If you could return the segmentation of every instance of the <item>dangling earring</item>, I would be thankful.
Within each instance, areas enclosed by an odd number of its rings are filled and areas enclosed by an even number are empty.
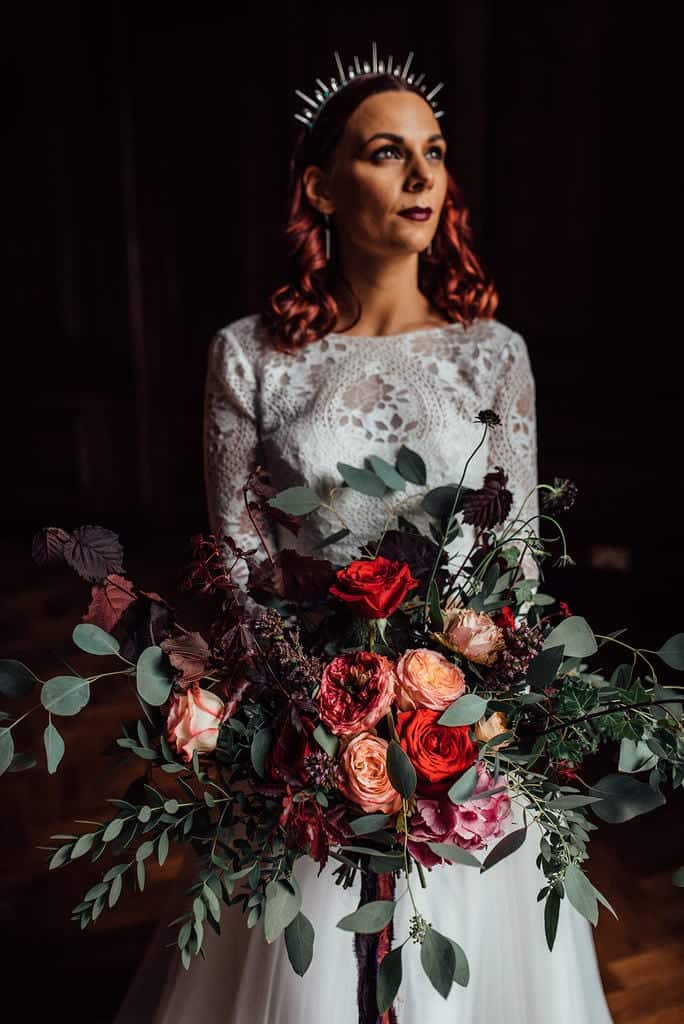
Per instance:
[[[330,261],[331,255],[331,246],[330,223],[330,218],[328,214],[324,214],[325,226],[325,256],[327,261]]]

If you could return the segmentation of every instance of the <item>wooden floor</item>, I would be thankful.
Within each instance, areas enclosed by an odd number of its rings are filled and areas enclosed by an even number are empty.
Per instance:
[[[0,857],[0,945],[3,1019],[34,1023],[63,1016],[73,1024],[110,1024],[151,935],[167,895],[170,877],[181,869],[182,855],[172,853],[163,869],[150,870],[145,892],[105,910],[95,925],[83,931],[69,919],[71,909],[104,872],[104,858],[92,865],[87,856],[64,868],[47,871],[48,855],[36,847],[50,845],[49,835],[87,830],[74,820],[106,820],[112,809],[106,798],[120,796],[130,781],[140,775],[139,762],[100,757],[100,751],[116,735],[121,718],[134,717],[138,706],[127,680],[117,678],[94,685],[91,705],[75,719],[59,719],[67,751],[56,775],[47,775],[42,748],[43,712],[36,712],[18,728],[19,748],[33,751],[41,767],[0,778],[2,842]],[[590,844],[589,876],[619,914],[618,922],[603,906],[594,934],[603,982],[615,1024],[684,1024],[684,890],[671,885],[671,872],[684,863],[684,797],[681,788],[665,807],[623,825],[601,826]],[[88,602],[88,586],[67,572],[47,573],[32,566],[25,550],[0,546],[7,581],[0,610],[0,656],[22,659],[45,678],[65,671],[60,655],[76,669],[93,673],[93,659],[74,650],[69,636]],[[129,566],[129,574],[145,589],[156,589],[173,601],[185,628],[199,628],[211,615],[211,605],[199,607],[173,588],[187,552],[166,547],[163,553],[149,549],[138,553]],[[36,702],[33,698],[15,705],[23,712]],[[9,700],[0,698],[0,709],[10,710]],[[563,913],[575,912],[564,904]]]

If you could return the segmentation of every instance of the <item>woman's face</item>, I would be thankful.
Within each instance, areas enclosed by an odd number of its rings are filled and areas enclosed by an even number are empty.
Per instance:
[[[412,92],[388,91],[368,97],[352,114],[334,154],[330,174],[323,176],[317,206],[323,212],[330,213],[343,245],[346,240],[359,249],[387,256],[391,252],[420,252],[428,246],[436,231],[447,188],[445,160],[446,143],[432,109],[426,100]],[[417,206],[430,208],[431,212],[427,220],[413,220],[400,215],[400,211]],[[327,197],[322,206],[320,196]]]

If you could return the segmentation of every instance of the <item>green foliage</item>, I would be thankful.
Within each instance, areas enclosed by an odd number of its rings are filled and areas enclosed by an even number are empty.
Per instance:
[[[55,715],[64,716],[72,716],[77,714],[88,704],[90,697],[90,684],[88,680],[81,677],[69,676],[58,676],[47,681],[43,686],[41,692],[41,702],[44,708]]]
[[[400,986],[402,978],[402,953],[404,942],[402,944],[388,952],[381,961],[378,971],[376,985],[376,999],[378,1010],[381,1014],[386,1012],[391,1006]]]
[[[388,776],[393,786],[405,799],[409,799],[415,791],[417,780],[416,771],[410,759],[397,741],[393,739],[388,744],[386,759]]]
[[[96,655],[106,655],[117,654],[120,649],[119,641],[110,634],[98,626],[91,623],[79,623],[73,630],[72,637],[75,644],[83,651]]]
[[[563,644],[565,655],[569,657],[587,657],[595,653],[598,649],[594,635],[587,621],[583,617],[574,615],[565,618],[555,627],[549,633],[544,640],[543,648],[544,650]]]
[[[456,953],[451,941],[429,925],[421,944],[421,963],[426,974],[434,988],[446,999],[453,983],[456,966]]]
[[[286,926],[284,933],[286,948],[290,962],[295,972],[301,977],[305,974],[312,961],[315,935],[313,926],[309,920],[300,910],[291,922]]]
[[[462,803],[470,797],[476,787],[478,779],[477,766],[477,762],[474,762],[450,787],[447,794],[450,801],[455,804]]]
[[[267,500],[267,504],[290,515],[297,516],[305,515],[319,508],[321,504],[321,499],[311,488],[304,486],[293,486],[282,490]]]
[[[23,697],[29,695],[39,681],[32,671],[21,662],[11,659],[0,659],[0,694],[12,697]]]
[[[467,693],[457,699],[445,710],[437,721],[440,725],[451,726],[460,726],[474,724],[484,715],[488,705],[488,701],[472,693]]]
[[[136,670],[136,680],[137,690],[141,697],[149,704],[156,707],[164,704],[168,698],[171,690],[172,680],[167,670],[164,654],[160,647],[154,645],[145,649],[138,659]]]
[[[375,900],[363,904],[355,911],[339,920],[336,926],[343,930],[366,934],[370,934],[380,932],[387,925],[394,915],[395,904],[394,900]]]

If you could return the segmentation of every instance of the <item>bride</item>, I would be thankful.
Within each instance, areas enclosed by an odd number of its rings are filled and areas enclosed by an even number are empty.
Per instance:
[[[427,463],[429,487],[456,482],[482,434],[477,411],[494,408],[501,420],[469,466],[464,486],[479,487],[488,468],[503,466],[518,510],[526,499],[523,519],[538,516],[535,384],[524,339],[493,316],[499,299],[471,249],[467,210],[446,163],[447,142],[440,130],[435,93],[401,69],[377,60],[373,43],[373,64],[342,69],[326,93],[318,91],[295,118],[304,123],[293,156],[290,207],[286,235],[291,255],[288,283],[272,296],[264,313],[244,316],[217,332],[209,348],[205,414],[205,473],[211,529],[247,548],[256,545],[241,490],[250,470],[262,462],[277,489],[305,483],[322,493],[338,484],[337,461],[359,465],[374,453],[391,462],[402,443],[419,452]],[[416,895],[422,915],[465,949],[471,970],[468,986],[454,984],[446,1001],[433,987],[421,967],[418,945],[405,946],[403,979],[394,1004],[400,1024],[610,1024],[589,922],[563,900],[553,953],[547,949],[539,891],[546,879],[536,864],[540,832],[530,826],[523,846],[481,876],[455,864],[434,868]],[[260,921],[249,930],[238,906],[221,907],[221,937],[206,929],[204,952],[184,971],[169,923],[183,911],[185,891],[195,880],[189,855],[169,905],[115,1021],[121,1024],[355,1024],[357,978],[352,935],[335,924],[359,905],[359,880],[346,890],[334,883],[332,859],[318,878],[319,865],[305,857],[294,867],[303,895],[303,910],[315,928],[314,960],[303,978],[293,973],[282,938],[267,945]],[[400,497],[370,498],[341,487],[334,507],[351,533],[325,549],[324,556],[339,565],[360,556],[360,545],[381,532],[388,509]],[[340,528],[340,520],[321,510],[305,518],[297,537],[262,520],[262,531],[271,551],[291,546],[305,553]],[[407,937],[411,905],[400,899],[394,917],[395,944]],[[427,533],[409,484],[401,512]],[[470,548],[473,526],[447,548],[452,559]],[[537,564],[527,549],[521,564],[526,575],[538,579]],[[522,824],[522,809],[513,802],[513,826]],[[244,586],[247,574],[241,562],[233,577]]]

